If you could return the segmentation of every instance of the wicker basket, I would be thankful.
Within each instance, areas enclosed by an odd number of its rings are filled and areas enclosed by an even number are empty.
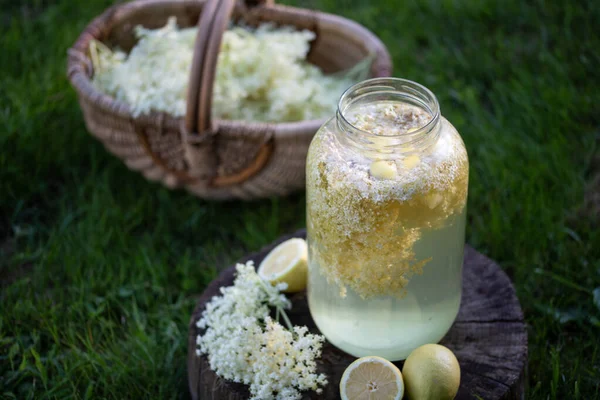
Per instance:
[[[236,4],[234,0],[145,0],[114,6],[98,17],[85,29],[69,52],[68,76],[77,92],[88,130],[101,141],[110,152],[122,159],[130,169],[139,171],[149,180],[160,181],[169,188],[184,187],[199,197],[213,199],[251,199],[286,194],[304,187],[306,154],[313,135],[324,121],[316,120],[287,123],[261,123],[241,121],[211,120],[211,102],[216,63],[222,36],[231,18],[253,24],[268,21],[314,31],[317,38],[312,42],[308,60],[326,72],[333,72],[349,68],[370,54],[376,54],[370,72],[372,77],[389,76],[392,67],[388,52],[379,39],[359,24],[335,15],[274,4],[270,1],[258,1]],[[98,91],[92,84],[93,67],[89,55],[89,43],[94,39],[129,50],[135,43],[133,28],[140,24],[149,28],[162,27],[170,16],[176,16],[179,26],[199,26],[188,91],[186,118],[178,118],[165,113],[154,112],[134,118],[129,106]]]

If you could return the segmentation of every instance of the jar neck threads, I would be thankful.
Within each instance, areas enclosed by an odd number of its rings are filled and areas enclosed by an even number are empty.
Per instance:
[[[434,94],[427,88],[413,81],[397,78],[376,78],[361,82],[349,88],[340,98],[336,115],[336,120],[340,135],[340,140],[345,144],[365,153],[372,158],[390,159],[401,154],[406,154],[422,152],[438,139],[441,118],[439,104]],[[381,103],[392,104],[406,104],[417,108],[426,113],[430,118],[428,122],[421,126],[402,132],[377,134],[361,128],[350,122],[348,115],[352,110],[362,106]]]

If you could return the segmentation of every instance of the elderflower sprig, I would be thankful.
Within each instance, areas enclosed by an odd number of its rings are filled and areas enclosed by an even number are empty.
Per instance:
[[[254,269],[253,262],[236,265],[237,276],[232,286],[221,288],[221,296],[216,296],[211,299],[196,325],[204,331],[197,338],[197,355],[206,354],[211,367],[219,376],[232,381],[249,385],[252,400],[293,400],[301,398],[301,391],[313,390],[319,393],[327,381],[324,374],[317,374],[316,358],[320,357],[324,336],[309,333],[306,327],[293,327],[284,311],[292,306],[289,300],[279,292],[285,288],[286,284],[271,285],[260,278]],[[283,317],[289,330],[285,329],[279,322],[271,319],[269,307],[275,307],[278,315]]]

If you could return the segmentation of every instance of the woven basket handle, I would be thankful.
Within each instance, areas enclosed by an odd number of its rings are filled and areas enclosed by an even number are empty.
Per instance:
[[[217,62],[223,35],[227,28],[236,0],[207,0],[203,8],[198,24],[198,30],[188,86],[187,103],[185,122],[187,132],[200,134],[211,133],[215,132],[211,117],[212,98]],[[273,4],[273,0],[245,0],[246,6],[250,7]]]
[[[236,0],[206,0],[198,24],[198,28],[188,87],[186,116],[184,121],[187,141],[186,156],[189,162],[204,171],[211,166],[218,168],[215,148],[205,148],[201,155],[192,149],[194,143],[204,143],[210,145],[215,142],[211,140],[218,132],[218,127],[214,126],[211,116],[212,96],[220,45],[235,6]],[[258,172],[265,166],[273,150],[272,142],[267,142],[262,145],[253,161],[242,170],[230,175],[223,175],[213,174],[209,181],[210,186],[220,187],[232,185],[243,182]],[[273,0],[245,0],[244,6],[250,7],[273,4]]]

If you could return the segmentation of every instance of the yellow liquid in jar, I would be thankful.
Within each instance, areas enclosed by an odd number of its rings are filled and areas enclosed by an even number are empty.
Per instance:
[[[461,295],[461,278],[465,223],[465,210],[451,217],[440,227],[421,230],[420,238],[413,244],[416,260],[432,258],[423,268],[422,275],[414,274],[405,288],[407,293],[401,298],[390,296],[376,296],[366,300],[349,287],[343,298],[337,285],[329,283],[321,271],[321,267],[315,258],[310,256],[308,292],[308,297],[311,314],[318,328],[333,345],[352,355],[358,357],[371,355],[380,356],[393,361],[405,359],[414,348],[427,343],[437,343],[450,328],[459,310]]]

